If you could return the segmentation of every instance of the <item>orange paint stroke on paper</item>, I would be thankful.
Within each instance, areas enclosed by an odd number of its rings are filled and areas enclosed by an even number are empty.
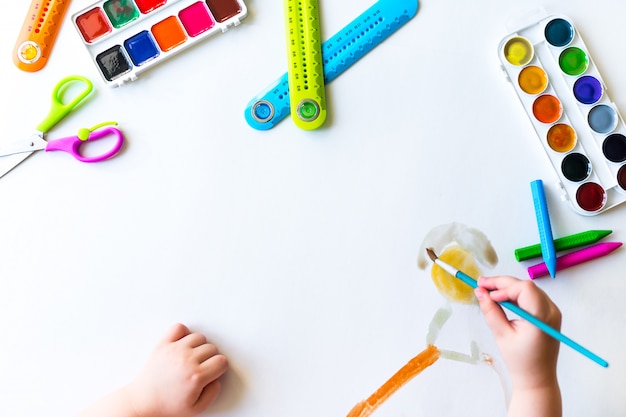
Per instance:
[[[356,404],[346,417],[368,417],[394,393],[414,377],[433,364],[440,358],[441,354],[440,350],[434,345],[427,345],[429,346],[409,361],[390,378],[367,399]]]

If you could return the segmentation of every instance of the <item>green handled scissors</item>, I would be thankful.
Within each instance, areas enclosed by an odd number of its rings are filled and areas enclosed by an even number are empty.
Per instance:
[[[69,153],[81,162],[97,162],[107,159],[119,152],[123,143],[123,136],[120,131],[113,127],[109,127],[91,134],[89,129],[81,129],[78,135],[50,141],[45,140],[45,134],[60,121],[81,104],[93,91],[93,83],[88,79],[81,76],[73,75],[60,80],[53,90],[50,110],[46,118],[39,123],[31,136],[24,140],[19,141],[0,148],[0,177],[5,175],[29,156],[35,151],[40,150],[52,151],[59,150]],[[81,153],[81,145],[88,142],[110,136],[112,134],[116,139],[112,148],[97,156],[86,156]],[[106,125],[115,123],[105,123],[94,127],[91,131]],[[66,104],[66,95],[70,96]]]

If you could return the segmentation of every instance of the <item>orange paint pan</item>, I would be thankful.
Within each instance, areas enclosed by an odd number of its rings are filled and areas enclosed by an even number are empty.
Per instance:
[[[66,11],[70,5],[70,0],[33,0],[26,16],[21,30],[15,45],[13,53],[13,60],[16,66],[23,71],[32,72],[38,71],[44,67],[48,59],[60,28]]]

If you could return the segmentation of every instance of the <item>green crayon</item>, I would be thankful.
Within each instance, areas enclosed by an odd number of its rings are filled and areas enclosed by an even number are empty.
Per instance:
[[[556,252],[574,248],[594,243],[609,235],[613,230],[589,230],[587,231],[555,239],[554,240],[554,244]],[[541,248],[541,244],[537,244],[515,249],[515,255],[517,261],[522,261],[542,256]]]

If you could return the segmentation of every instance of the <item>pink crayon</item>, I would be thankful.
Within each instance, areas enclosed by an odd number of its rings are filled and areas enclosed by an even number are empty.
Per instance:
[[[556,267],[557,271],[571,267],[609,254],[621,246],[622,246],[622,242],[603,242],[564,255],[557,258]],[[544,262],[539,264],[528,267],[528,274],[531,279],[535,279],[549,274],[548,268]]]

